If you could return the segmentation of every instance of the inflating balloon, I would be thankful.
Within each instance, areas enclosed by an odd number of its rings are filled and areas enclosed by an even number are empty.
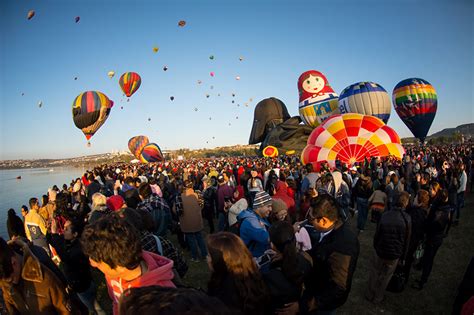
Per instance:
[[[299,113],[304,123],[312,127],[316,127],[331,116],[335,114],[339,113],[338,102],[338,96],[330,86],[325,76],[320,72],[313,70],[309,70],[300,75],[298,80],[299,100]]]
[[[77,128],[81,129],[88,141],[106,121],[110,113],[113,103],[105,94],[95,91],[87,91],[78,95],[73,102],[72,110],[73,120]]]
[[[327,161],[331,167],[336,167],[336,159],[351,166],[356,162],[361,162],[372,157],[382,157],[393,156],[401,160],[405,151],[401,144],[400,138],[394,130],[383,123],[383,121],[373,116],[352,113],[335,115],[329,118],[318,127],[314,129],[308,138],[306,146],[301,155],[302,163],[311,163],[317,167],[322,161]]]
[[[378,84],[373,82],[359,82],[346,87],[339,96],[339,107],[340,113],[357,113],[365,115],[371,115],[383,120],[385,124],[389,120],[391,110],[390,97],[384,88]]]
[[[80,21],[80,17],[78,16],[76,16],[75,19],[75,23],[78,23]]]
[[[30,20],[35,16],[35,12],[34,10],[30,10],[27,15],[27,19]]]
[[[149,144],[149,140],[148,137],[144,136],[137,136],[130,138],[128,142],[128,147],[131,153],[138,159],[140,159],[140,156],[143,148],[148,144]]]
[[[159,162],[163,160],[163,156],[160,148],[157,144],[153,143],[150,143],[145,146],[141,152],[140,159],[140,161],[146,164],[146,163]]]
[[[393,90],[392,98],[394,107],[399,116],[416,138],[420,139],[421,142],[424,142],[436,114],[437,108],[437,94],[433,86],[428,81],[417,78],[409,78],[398,83]]]
[[[120,77],[119,82],[120,87],[127,97],[129,97],[135,93],[137,91],[141,84],[141,78],[137,73],[133,72],[126,72]]]
[[[107,75],[110,77],[108,78],[113,78],[115,74],[115,72],[113,71],[109,71]]]
[[[274,157],[278,156],[279,153],[277,148],[273,146],[266,146],[262,151],[263,156],[266,157]]]

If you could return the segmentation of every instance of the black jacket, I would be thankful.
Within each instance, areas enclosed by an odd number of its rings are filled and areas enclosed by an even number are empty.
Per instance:
[[[423,240],[425,229],[424,231],[425,226],[425,222],[428,212],[429,211],[420,207],[411,207],[406,210],[406,212],[411,218],[412,226],[411,231],[410,244],[418,244],[419,241]]]
[[[48,234],[47,237],[49,242],[55,249],[63,264],[63,269],[67,282],[75,292],[80,293],[86,291],[89,287],[92,280],[88,257],[82,251],[79,240],[68,241],[64,240],[63,236],[58,234]]]
[[[299,253],[297,257],[297,263],[295,268],[302,273],[301,282],[295,283],[288,279],[283,272],[281,266],[282,260],[271,263],[268,271],[262,273],[263,278],[270,292],[272,303],[272,311],[275,313],[274,311],[284,308],[286,304],[298,302],[301,296],[304,278],[308,276],[312,268],[310,259],[305,258],[303,253]]]
[[[306,289],[305,298],[315,297],[318,310],[333,310],[339,307],[345,303],[349,294],[351,287],[353,274],[355,270],[360,249],[358,239],[347,224],[339,224],[332,232],[325,236],[321,242],[312,242],[312,248],[309,252],[313,260],[313,268],[305,283]]]
[[[383,213],[377,226],[374,238],[374,247],[378,256],[383,259],[392,260],[403,258],[408,249],[408,243],[410,239],[411,227],[411,220],[410,216],[399,208],[393,208],[395,209]]]
[[[434,204],[426,221],[425,229],[426,237],[426,243],[432,245],[441,245],[444,237],[444,232],[449,221],[449,216],[452,210],[452,205],[445,203],[440,204]]]
[[[8,215],[7,222],[7,226],[8,234],[10,239],[14,236],[21,236],[26,238],[25,230],[23,221],[16,214],[12,216]]]

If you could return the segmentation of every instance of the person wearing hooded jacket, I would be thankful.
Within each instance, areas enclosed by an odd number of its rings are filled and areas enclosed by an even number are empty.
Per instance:
[[[165,257],[148,252],[142,250],[139,236],[134,228],[129,223],[122,219],[116,214],[112,214],[86,226],[81,238],[81,243],[84,253],[88,256],[91,266],[98,268],[105,276],[109,295],[113,302],[113,311],[114,315],[119,314],[118,305],[121,296],[124,291],[129,288],[156,285],[167,287],[176,287],[172,281],[174,276],[173,270],[173,261]]]

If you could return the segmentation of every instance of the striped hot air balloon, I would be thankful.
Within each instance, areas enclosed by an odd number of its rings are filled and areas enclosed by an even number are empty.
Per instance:
[[[383,157],[392,156],[401,159],[405,151],[401,144],[400,138],[394,130],[383,123],[383,121],[373,116],[352,113],[335,115],[331,117],[318,127],[314,129],[308,138],[307,145],[303,151],[301,156],[303,163],[312,163],[316,167],[322,162],[326,160],[331,167],[336,167],[336,160],[352,166],[355,162],[362,162],[365,158],[376,157]]]
[[[433,86],[427,80],[416,78],[409,78],[398,83],[393,90],[392,99],[395,110],[399,116],[416,138],[420,139],[421,142],[424,142],[436,114],[437,108],[437,94]]]
[[[120,77],[119,82],[120,87],[127,97],[129,97],[135,93],[137,91],[141,84],[141,78],[137,73],[133,72],[126,72]]]
[[[149,141],[148,137],[144,136],[137,136],[130,138],[128,142],[128,147],[131,153],[138,159],[140,159],[140,156],[143,149],[148,143],[149,145]]]
[[[106,121],[110,113],[113,103],[105,94],[97,91],[87,91],[78,95],[73,102],[72,110],[73,120],[77,128],[81,129],[88,141]]]
[[[346,87],[339,96],[339,109],[341,113],[357,113],[365,115],[372,115],[384,121],[384,124],[388,122],[390,116],[391,108],[390,97],[384,88],[379,84],[372,82],[359,82]]]
[[[163,156],[160,148],[157,144],[153,143],[149,143],[149,144],[145,146],[141,152],[140,159],[141,162],[146,163],[159,162],[163,160]]]

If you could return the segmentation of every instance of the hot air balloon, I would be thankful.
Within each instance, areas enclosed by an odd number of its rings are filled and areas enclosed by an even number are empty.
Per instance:
[[[163,71],[167,71],[168,69],[167,65],[166,67],[165,65],[163,68]]]
[[[365,115],[371,115],[383,120],[386,124],[389,118],[391,110],[390,97],[384,88],[378,84],[373,82],[359,82],[346,87],[339,96],[339,109],[341,113],[357,113]]]
[[[338,100],[338,96],[330,86],[325,76],[320,72],[313,70],[309,70],[300,75],[298,80],[299,100],[299,113],[304,123],[312,127],[316,127],[331,116],[339,113]]]
[[[73,102],[72,113],[74,122],[77,128],[81,129],[88,141],[106,121],[110,113],[113,103],[105,94],[97,91],[87,91],[78,95]]]
[[[108,78],[113,78],[115,74],[115,72],[114,71],[110,71],[106,74],[110,77]]]
[[[173,101],[174,100],[174,96],[170,96],[170,100]]]
[[[153,47],[153,52],[156,53],[159,51],[159,47]]]
[[[30,20],[35,16],[35,12],[34,10],[30,10],[27,15],[27,19]]]
[[[210,55],[209,58],[210,60],[214,60],[214,55]]]
[[[78,23],[80,21],[80,17],[78,16],[76,16],[75,19],[75,23]]]
[[[140,156],[143,149],[148,143],[149,145],[149,141],[148,137],[144,136],[137,136],[130,138],[128,142],[128,147],[131,153],[138,159],[140,159]]]
[[[235,78],[236,80],[240,80],[240,76],[236,76]]]
[[[186,25],[186,21],[185,20],[181,20],[178,22],[178,26],[180,27],[184,27]]]
[[[423,143],[427,135],[436,113],[437,109],[437,95],[433,86],[426,80],[418,78],[409,78],[398,83],[393,90],[392,98],[394,107],[399,116],[416,138],[417,138]]]
[[[163,160],[163,156],[160,148],[157,144],[153,143],[148,143],[142,150],[140,156],[140,160],[141,162],[146,163],[159,162]]]
[[[133,72],[126,72],[120,77],[119,82],[120,87],[127,97],[129,97],[135,93],[137,91],[141,84],[141,78],[137,73]]]
[[[263,156],[266,157],[274,157],[278,156],[278,149],[276,147],[272,146],[268,145],[270,146],[266,146],[262,151]]]
[[[352,113],[333,115],[312,131],[307,141],[307,145],[304,149],[301,156],[303,163],[311,163],[317,168],[321,162],[326,161],[332,167],[336,167],[336,160],[352,166],[355,162],[361,162],[370,157],[382,157],[393,156],[401,160],[405,151],[401,144],[400,138],[394,130],[383,123],[383,121],[373,116]]]
[[[215,76],[215,73],[214,72],[210,72],[210,76],[213,77]]]

